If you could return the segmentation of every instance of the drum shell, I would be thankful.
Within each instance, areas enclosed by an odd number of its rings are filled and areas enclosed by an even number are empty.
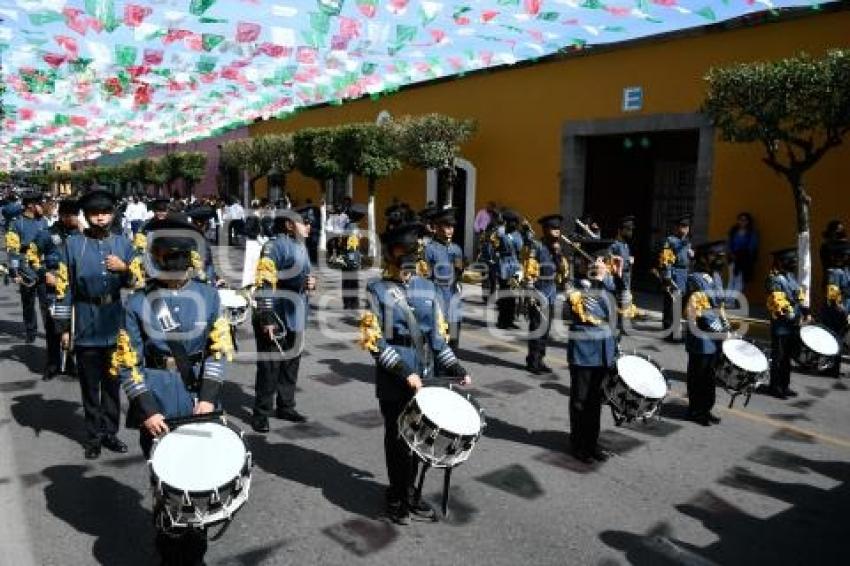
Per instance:
[[[400,435],[414,453],[430,465],[437,468],[455,467],[468,459],[474,447],[481,435],[481,431],[473,435],[460,435],[440,428],[422,412],[414,396],[399,417],[398,427]],[[467,396],[467,401],[473,401]]]
[[[818,352],[806,344],[802,337],[802,331],[805,326],[799,329],[793,355],[795,361],[800,366],[811,371],[821,371],[830,367],[834,362],[835,356],[825,354]],[[839,357],[841,354],[841,342],[837,336],[831,330],[824,326],[820,325],[816,325],[831,334],[838,345]]]
[[[755,386],[761,382],[765,372],[756,372],[747,370],[737,365],[723,353],[721,348],[720,360],[715,373],[715,382],[720,386],[728,390],[739,392],[744,390],[751,386]]]
[[[602,384],[603,394],[606,401],[612,408],[615,414],[627,422],[640,418],[644,419],[651,418],[659,411],[664,398],[647,397],[631,389],[615,369],[605,379]],[[640,356],[656,366],[656,364],[644,356]]]

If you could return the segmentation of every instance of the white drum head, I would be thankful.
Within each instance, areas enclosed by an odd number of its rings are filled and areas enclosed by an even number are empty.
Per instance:
[[[162,482],[173,488],[193,492],[205,492],[223,486],[238,476],[245,464],[246,450],[243,442],[237,433],[225,426],[213,423],[192,423],[177,428],[163,437],[157,444],[151,459],[153,471]]]
[[[646,398],[661,399],[667,394],[667,386],[662,374],[656,366],[644,358],[632,355],[623,355],[617,361],[617,370],[620,377],[631,390]]]
[[[809,325],[801,328],[800,333],[801,341],[812,350],[819,354],[826,356],[836,356],[839,352],[839,345],[833,334],[824,328],[818,325]]]
[[[218,292],[222,307],[229,308],[243,308],[247,306],[247,301],[245,297],[239,294],[235,290],[229,289],[220,289]]]
[[[415,395],[415,400],[423,414],[439,428],[458,435],[469,436],[478,434],[481,429],[481,418],[479,413],[471,403],[458,393],[442,387],[424,387]]]
[[[738,339],[728,339],[723,342],[722,347],[723,352],[729,361],[737,367],[752,373],[761,373],[769,370],[769,363],[767,358],[761,350],[752,344],[744,340]]]

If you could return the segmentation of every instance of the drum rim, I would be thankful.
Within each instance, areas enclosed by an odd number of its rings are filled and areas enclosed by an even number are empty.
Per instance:
[[[770,371],[770,359],[764,351],[755,341],[756,340],[746,337],[741,336],[739,337],[729,338],[724,340],[721,344],[720,350],[723,355],[723,360],[727,360],[738,369],[746,374],[758,376]],[[742,368],[730,360],[723,349],[723,344],[731,340],[739,340],[747,343],[751,345],[764,355],[768,363],[767,368],[761,371],[753,371],[743,368]]]
[[[485,422],[480,406],[473,402],[467,397],[457,392],[450,389],[437,386],[427,386],[441,389],[445,389],[465,399],[473,406],[479,418],[479,429],[477,433],[473,434],[464,434],[456,433],[440,427],[431,419],[427,415],[422,409],[417,401],[416,406],[423,419],[428,421],[434,428],[441,432],[445,432],[450,438],[480,438],[485,427]],[[415,402],[416,395],[410,399],[409,404]],[[402,413],[406,412],[406,408]]]
[[[623,353],[616,357],[613,367],[615,371],[609,378],[616,377],[618,380],[623,382],[627,389],[642,399],[649,401],[656,401],[661,402],[669,395],[670,391],[667,378],[662,367],[647,355],[642,353],[632,352],[634,353]],[[627,384],[616,371],[617,369],[617,363],[622,357],[633,356],[642,358],[653,366],[658,370],[665,385],[665,394],[661,397],[651,397],[644,395],[628,386],[628,382]]]
[[[833,357],[841,354],[842,350],[842,344],[843,340],[839,338],[837,334],[821,323],[817,322],[812,323],[800,326],[798,333],[801,345],[802,345],[813,351],[817,355],[827,357]],[[813,327],[818,328],[824,331],[833,337],[837,345],[837,354],[825,354],[816,351],[802,340],[802,334],[804,330]]]
[[[483,418],[482,421],[482,425],[478,433],[471,435],[465,435],[452,432],[445,429],[441,428],[422,411],[417,402],[416,407],[418,412],[421,417],[421,420],[425,421],[430,425],[432,429],[436,429],[440,435],[442,435],[452,439],[462,439],[467,438],[474,439],[479,438],[482,434],[483,428]],[[406,408],[401,414],[400,418],[404,416],[407,412]],[[404,438],[401,428],[399,431]],[[411,398],[411,402],[415,400],[415,398]]]

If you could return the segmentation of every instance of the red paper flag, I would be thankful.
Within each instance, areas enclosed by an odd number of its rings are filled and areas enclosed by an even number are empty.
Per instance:
[[[21,108],[18,112],[18,116],[20,120],[29,120],[33,119],[34,115],[34,110],[29,108]]]
[[[76,59],[78,55],[78,45],[75,39],[71,37],[62,35],[56,35],[55,38],[56,43],[66,51],[70,58]]]
[[[259,38],[261,27],[259,24],[248,22],[239,22],[237,25],[236,41],[241,43],[254,42]]]
[[[540,11],[542,4],[542,0],[524,0],[524,8],[526,13],[530,15],[537,15]]]
[[[145,18],[151,14],[152,12],[151,8],[144,6],[140,6],[132,4],[126,4],[124,10],[124,23],[130,27],[136,27],[142,24]]]
[[[66,60],[67,56],[64,54],[48,53],[43,56],[43,60],[49,65],[54,68],[57,68],[63,64]]]
[[[163,50],[145,49],[144,54],[144,61],[147,65],[154,66],[162,64],[163,58]]]
[[[79,127],[86,127],[88,123],[88,118],[84,116],[72,115],[70,118],[70,124]]]

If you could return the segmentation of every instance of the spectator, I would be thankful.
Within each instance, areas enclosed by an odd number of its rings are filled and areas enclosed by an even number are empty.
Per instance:
[[[741,212],[737,217],[736,224],[731,227],[728,233],[728,242],[730,263],[729,267],[730,275],[728,286],[729,291],[742,292],[745,285],[751,281],[757,256],[759,241],[758,234],[755,228],[752,215],[747,212]]]
[[[840,241],[848,241],[845,225],[843,221],[837,219],[833,219],[828,223],[826,228],[822,235],[823,237],[819,252],[820,259],[823,272],[823,280],[826,281],[830,260],[830,250],[833,243]]]
[[[493,219],[496,209],[496,205],[494,201],[489,201],[486,206],[478,211],[475,217],[473,226],[475,235],[477,236],[482,232],[487,229]]]
[[[228,222],[228,245],[233,247],[240,236],[244,233],[245,221],[245,211],[241,204],[235,199],[231,198],[228,205],[225,210],[225,217]]]

